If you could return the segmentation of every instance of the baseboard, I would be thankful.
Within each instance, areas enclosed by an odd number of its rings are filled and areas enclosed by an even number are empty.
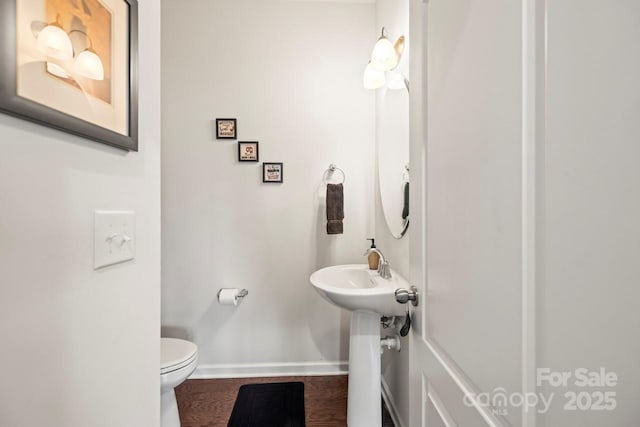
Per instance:
[[[342,361],[340,362],[315,362],[281,363],[245,364],[209,364],[199,365],[190,377],[192,379],[236,378],[259,377],[286,376],[312,376],[335,375],[344,375],[348,374],[348,361]]]
[[[381,382],[382,388],[382,396],[384,400],[395,427],[405,427],[402,423],[398,414],[397,405],[396,405],[388,385],[383,377]]]

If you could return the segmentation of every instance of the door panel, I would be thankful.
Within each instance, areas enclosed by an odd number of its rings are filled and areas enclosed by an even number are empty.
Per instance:
[[[427,3],[424,25],[426,92],[426,194],[425,227],[426,291],[422,307],[425,327],[413,342],[424,351],[416,350],[423,372],[454,422],[461,426],[497,425],[502,422],[498,414],[465,403],[465,393],[490,392],[500,387],[514,393],[521,390],[521,255],[522,146],[521,141],[522,11],[519,3],[508,0],[431,0]],[[518,425],[521,416],[519,408],[509,408],[504,415],[511,424]]]
[[[521,27],[521,10],[517,1],[430,0],[427,45],[428,56],[427,205],[427,272],[428,294],[425,300],[427,333],[480,389],[488,391],[501,386],[515,392],[520,389],[521,247]],[[510,411],[509,420],[517,420],[520,414]]]
[[[426,387],[428,391],[426,399],[426,405],[425,409],[426,415],[426,424],[432,427],[457,427],[458,424],[455,422],[437,393],[434,386],[427,382]]]

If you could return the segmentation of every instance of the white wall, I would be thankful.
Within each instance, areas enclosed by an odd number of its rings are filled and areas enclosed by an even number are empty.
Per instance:
[[[365,262],[366,239],[373,231],[374,94],[362,88],[362,74],[374,39],[374,4],[353,3],[219,0],[182,2],[166,0],[163,4],[163,209],[162,333],[194,339],[200,349],[200,374],[230,375],[327,370],[335,372],[348,357],[349,314],[330,305],[313,290],[308,279],[313,270],[332,264]],[[284,184],[262,184],[260,163],[237,163],[237,142],[215,140],[214,123],[215,117],[237,117],[239,139],[260,141],[260,160],[284,162]],[[346,172],[344,235],[328,236],[325,231],[323,172],[334,162]],[[223,287],[246,287],[250,294],[238,308],[218,305],[215,294]]]
[[[409,356],[408,339],[403,338],[402,343],[404,347],[400,353],[392,351],[385,351],[382,357],[382,370],[384,382],[388,389],[392,403],[403,426],[408,426],[409,414],[409,389],[408,385],[409,373]],[[379,160],[376,155],[375,202],[375,230],[376,244],[390,262],[393,268],[409,280],[409,241],[414,229],[410,226],[406,235],[401,239],[394,238],[386,223],[381,203],[377,166]],[[376,4],[376,29],[378,35],[384,25],[390,39],[394,42],[400,35],[404,35],[406,40],[403,57],[398,66],[398,71],[404,74],[411,80],[409,70],[410,50],[409,17],[409,0],[378,0]],[[380,116],[382,107],[381,90],[378,90],[376,100],[376,123],[380,124]],[[382,330],[383,335],[387,334],[386,330]],[[377,137],[381,131],[377,129]]]
[[[97,427],[155,426],[159,424],[159,391],[160,215],[159,42],[160,4],[152,0],[140,0],[140,152],[129,153],[0,114],[0,286],[2,293],[0,300],[0,364],[3,368],[0,392],[0,426]],[[137,256],[135,261],[98,271],[93,271],[93,213],[94,209],[134,209],[137,214]]]

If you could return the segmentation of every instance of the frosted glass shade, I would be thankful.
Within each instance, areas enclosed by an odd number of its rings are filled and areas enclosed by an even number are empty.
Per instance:
[[[47,70],[50,74],[63,78],[67,79],[70,78],[69,74],[60,66],[56,64],[47,61],[46,66]]]
[[[384,72],[377,70],[372,66],[371,60],[365,69],[363,80],[363,84],[366,89],[377,89],[385,85],[386,81],[386,77]]]
[[[74,72],[79,75],[94,80],[104,80],[104,70],[102,62],[97,54],[91,50],[87,49],[82,52],[76,57],[74,65]]]
[[[371,55],[371,65],[375,70],[382,71],[389,71],[396,67],[398,63],[398,57],[395,49],[392,43],[384,35],[376,42]]]
[[[46,55],[57,59],[68,60],[73,58],[73,49],[71,41],[67,33],[55,23],[48,25],[40,31],[37,37],[37,45],[39,50]]]
[[[395,73],[390,79],[387,87],[391,90],[402,90],[407,88],[404,75],[400,73]]]

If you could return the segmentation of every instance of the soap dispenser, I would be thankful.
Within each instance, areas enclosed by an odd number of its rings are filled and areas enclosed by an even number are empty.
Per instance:
[[[370,239],[366,239],[371,241],[371,246],[368,250],[368,261],[369,269],[372,270],[377,270],[379,264],[380,256],[376,250],[375,242],[375,238],[368,238]]]

